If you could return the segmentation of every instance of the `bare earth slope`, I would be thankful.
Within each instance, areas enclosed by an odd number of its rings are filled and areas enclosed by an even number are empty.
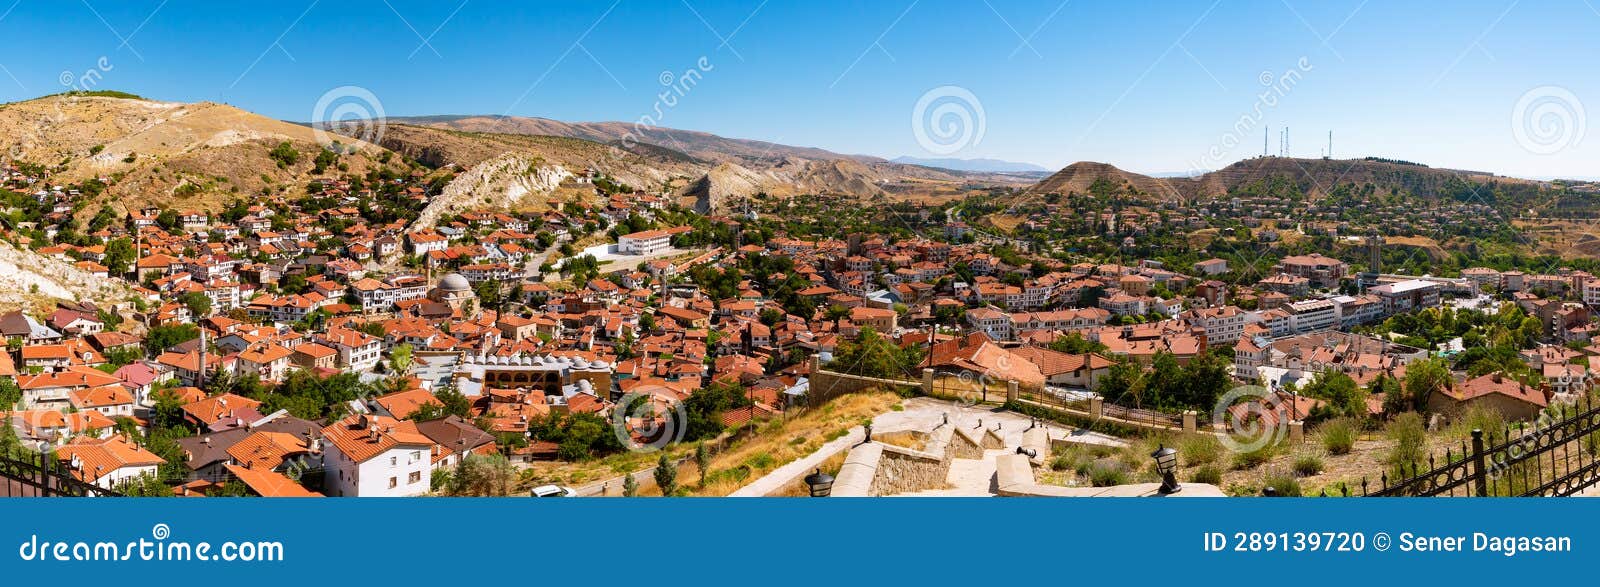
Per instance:
[[[321,151],[314,129],[269,118],[222,104],[162,102],[140,99],[60,95],[0,105],[0,148],[17,160],[48,166],[65,165],[54,177],[66,182],[102,177],[118,179],[107,193],[103,203],[121,211],[157,203],[179,208],[215,209],[231,199],[310,180],[314,156]],[[352,173],[363,173],[374,165],[381,148],[352,139],[340,138],[343,147],[353,152],[339,157]],[[268,154],[274,147],[287,140],[299,154],[298,162],[280,167]],[[81,212],[98,210],[102,202],[93,202]]]

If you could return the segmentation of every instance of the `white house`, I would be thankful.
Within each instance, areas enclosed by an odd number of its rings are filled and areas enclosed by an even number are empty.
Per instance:
[[[415,422],[373,415],[352,415],[323,429],[324,445],[324,494],[331,496],[388,497],[418,496],[429,492],[433,441],[420,432]]]
[[[326,333],[318,337],[321,343],[338,351],[338,365],[347,371],[356,372],[369,371],[377,365],[382,347],[382,340],[362,332],[343,328],[330,328]]]
[[[144,475],[156,475],[158,466],[167,461],[147,450],[124,440],[119,436],[103,439],[80,437],[56,449],[55,454],[79,480],[111,490],[125,482]]]

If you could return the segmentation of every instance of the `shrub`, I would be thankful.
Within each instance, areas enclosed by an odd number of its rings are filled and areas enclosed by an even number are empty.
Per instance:
[[[1315,454],[1304,454],[1299,456],[1294,460],[1293,465],[1294,472],[1301,476],[1311,476],[1320,473],[1324,468],[1324,463],[1321,457]]]
[[[1330,455],[1343,455],[1351,452],[1359,432],[1355,422],[1348,418],[1337,418],[1323,423],[1320,428],[1321,443]]]
[[[1072,454],[1056,454],[1050,462],[1050,468],[1055,471],[1061,471],[1074,470],[1078,468],[1078,463]]]
[[[1505,430],[1506,422],[1504,415],[1496,410],[1480,404],[1474,404],[1466,410],[1458,420],[1457,424],[1458,428],[1457,432],[1462,436],[1469,436],[1472,429],[1478,429],[1488,433],[1499,432]]]
[[[1188,466],[1198,466],[1217,462],[1223,454],[1223,447],[1214,435],[1206,434],[1187,434],[1178,439],[1176,448],[1184,462]]]
[[[1275,453],[1275,446],[1267,445],[1252,451],[1236,453],[1233,459],[1233,467],[1238,470],[1244,470],[1253,469],[1271,460]]]
[[[1414,468],[1425,459],[1426,432],[1422,417],[1414,412],[1405,412],[1393,418],[1387,427],[1386,434],[1394,444],[1389,456],[1389,463],[1400,476],[1405,476],[1409,470]]]
[[[1090,463],[1087,468],[1087,476],[1094,487],[1104,487],[1127,484],[1128,472],[1124,465],[1114,460],[1103,459]]]
[[[1216,485],[1220,485],[1222,478],[1222,472],[1216,465],[1204,465],[1192,472],[1190,477],[1190,481],[1196,483],[1202,483]]]
[[[1302,495],[1302,490],[1298,480],[1292,475],[1277,471],[1267,473],[1263,480],[1263,489],[1269,487],[1274,489],[1277,497],[1298,497]]]

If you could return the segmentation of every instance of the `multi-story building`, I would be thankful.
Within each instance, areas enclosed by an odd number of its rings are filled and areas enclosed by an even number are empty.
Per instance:
[[[1318,288],[1330,288],[1337,287],[1348,272],[1348,265],[1342,261],[1319,254],[1315,253],[1309,255],[1297,255],[1285,257],[1272,268],[1274,272],[1287,274],[1305,278],[1310,281],[1310,286]]]
[[[1243,332],[1246,321],[1244,312],[1235,306],[1223,306],[1214,308],[1194,309],[1186,312],[1183,316],[1189,323],[1202,329],[1205,333],[1208,344],[1231,344],[1239,340]]]
[[[1339,324],[1335,303],[1330,300],[1319,299],[1291,303],[1287,307],[1287,311],[1291,316],[1294,331],[1301,333],[1311,332],[1333,328]]]
[[[618,242],[618,251],[623,254],[632,255],[648,255],[661,252],[670,248],[670,234],[663,230],[648,230],[621,236]]]
[[[1384,314],[1390,315],[1438,305],[1440,286],[1434,282],[1422,280],[1408,280],[1369,288],[1368,292],[1381,300]]]

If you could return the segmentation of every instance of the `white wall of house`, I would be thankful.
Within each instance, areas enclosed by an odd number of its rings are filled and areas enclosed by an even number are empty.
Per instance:
[[[430,488],[431,453],[430,447],[422,445],[408,445],[395,447],[363,462],[353,462],[331,444],[325,462],[324,483],[329,496],[366,497],[395,497],[424,495]]]

